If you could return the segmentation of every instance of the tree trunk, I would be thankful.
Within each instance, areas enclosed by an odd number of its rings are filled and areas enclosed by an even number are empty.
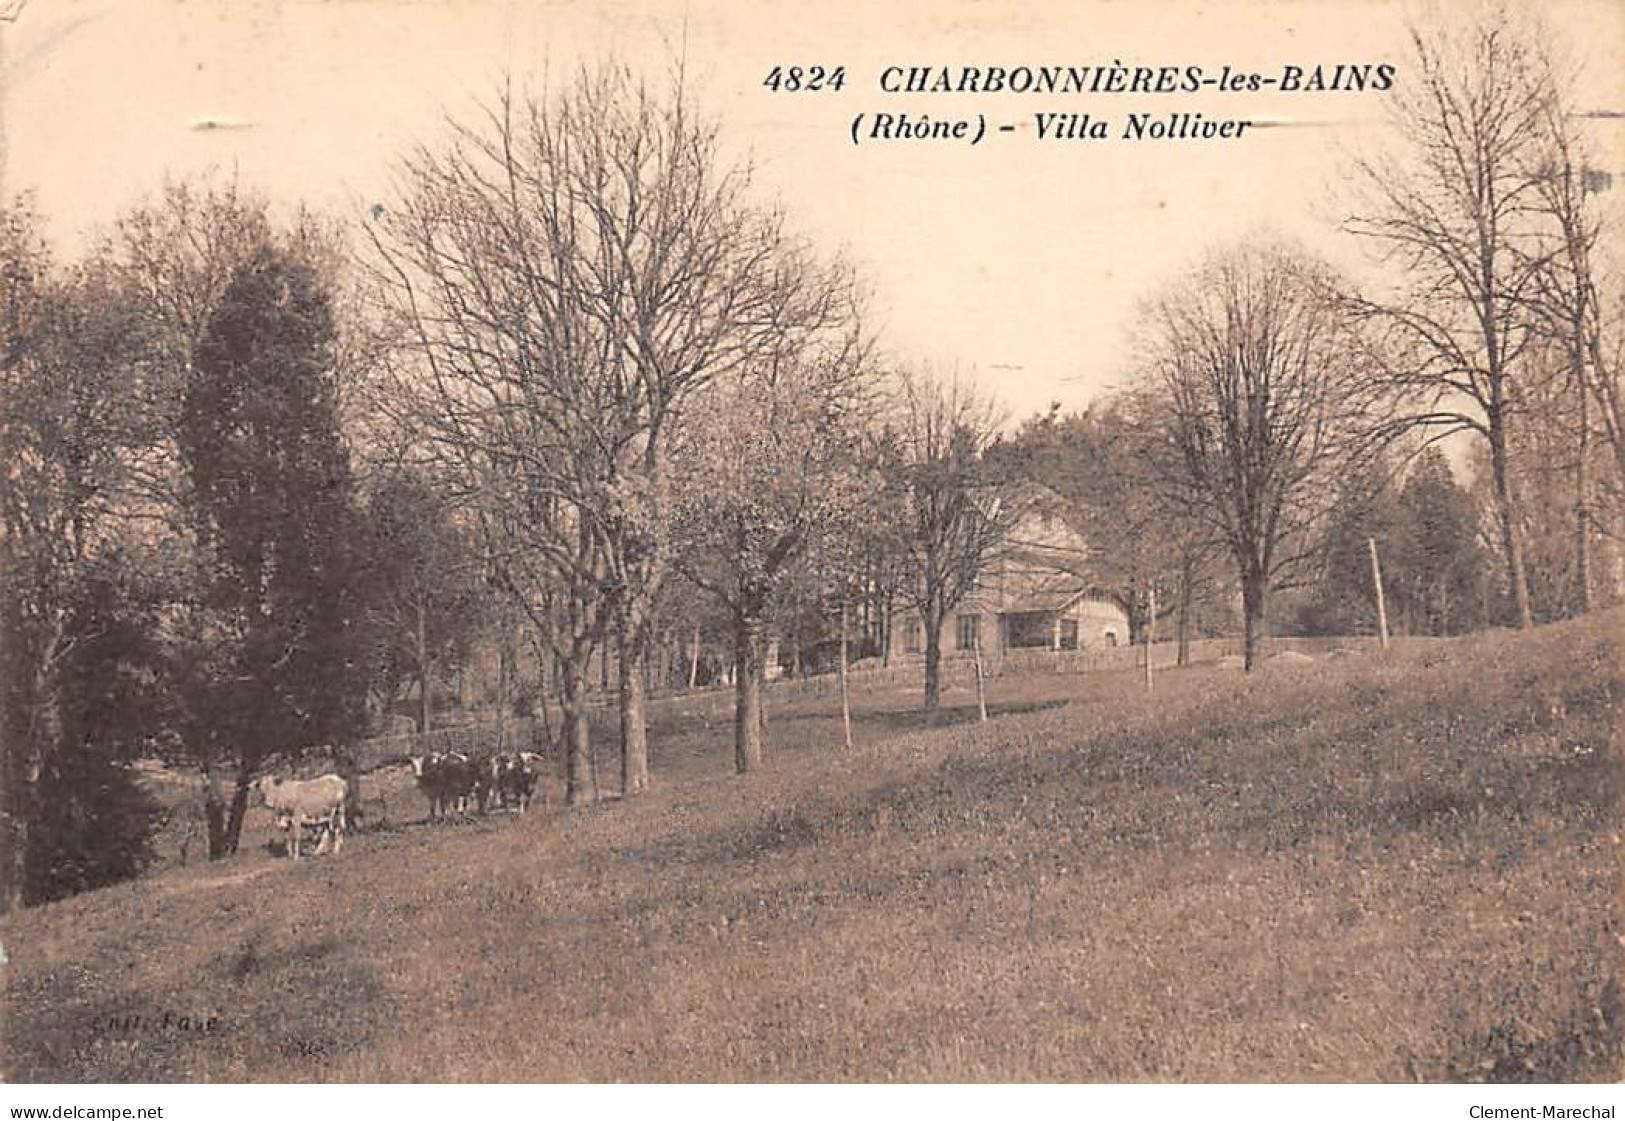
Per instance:
[[[552,748],[554,743],[548,707],[548,694],[553,685],[551,679],[557,675],[551,671],[554,661],[551,647],[533,637],[532,644],[536,658],[538,678],[537,710],[539,714],[548,757],[553,759]]]
[[[619,661],[621,753],[621,789],[623,798],[628,798],[649,789],[649,773],[645,703],[646,685],[643,673],[644,651],[642,642],[635,637],[628,640],[623,638]]]
[[[929,599],[923,616],[925,629],[924,700],[923,706],[925,711],[935,711],[940,705],[941,630],[943,623],[943,612],[939,603]]]
[[[1367,537],[1370,558],[1374,595],[1377,612],[1378,630],[1381,649],[1386,650],[1389,646],[1389,630],[1385,591],[1382,576],[1379,554],[1374,537]],[[1411,615],[1415,597],[1413,595],[1407,605],[1407,615],[1409,622],[1409,628],[1414,634],[1414,619]]]
[[[205,769],[204,809],[207,839],[207,859],[211,861],[222,859],[226,854],[226,804],[215,769],[211,766]]]
[[[1176,664],[1181,667],[1190,665],[1190,620],[1193,596],[1191,564],[1187,558],[1182,567],[1176,618],[1176,629],[1177,651]]]
[[[1591,607],[1589,549],[1589,524],[1587,461],[1589,450],[1589,436],[1588,395],[1584,382],[1584,354],[1577,334],[1573,344],[1573,373],[1578,393],[1578,451],[1575,474],[1576,562],[1576,584],[1574,604],[1574,614],[1581,615],[1588,613]],[[1583,323],[1575,327],[1577,332],[1583,332]]]
[[[420,696],[420,714],[419,729],[420,733],[427,733],[431,726],[431,704],[430,671],[428,656],[426,630],[426,613],[424,603],[419,599],[417,604],[415,638],[419,674]]]
[[[650,637],[645,646],[645,652],[639,663],[645,695],[658,691],[662,684],[668,680],[667,665],[668,645],[659,639],[655,632],[651,631]],[[658,658],[651,656],[658,652]]]
[[[25,815],[18,813],[6,835],[7,845],[6,862],[7,880],[0,906],[0,914],[14,914],[21,910],[24,903],[27,867],[28,825]],[[20,799],[7,799],[7,812],[15,812],[10,808],[20,804]]]
[[[505,621],[501,627],[499,646],[497,717],[498,726],[497,747],[498,754],[507,751],[506,734],[507,721],[510,702],[510,679],[513,674],[513,664],[515,660],[511,633]]]
[[[1600,411],[1602,432],[1610,444],[1619,474],[1625,478],[1625,401],[1622,401],[1620,391],[1622,379],[1617,376],[1610,376],[1602,347],[1601,331],[1587,331],[1587,346],[1594,375],[1592,386],[1594,401]]]
[[[20,728],[14,728],[10,745],[14,755],[16,785],[6,784],[10,793],[1,807],[11,813],[13,847],[9,868],[12,878],[5,894],[8,911],[36,901],[30,888],[31,870],[37,865],[31,850],[35,842],[33,827],[40,811],[40,788],[48,758],[65,748],[64,712],[61,704],[59,659],[67,639],[65,616],[58,612],[37,649],[23,647],[33,655],[27,698],[28,715]],[[0,634],[0,643],[19,642],[21,627],[9,635]],[[12,779],[12,766],[2,778]],[[10,683],[0,678],[0,687]]]
[[[1504,561],[1507,567],[1508,590],[1515,607],[1518,627],[1527,629],[1533,626],[1531,602],[1529,595],[1515,507],[1509,479],[1504,421],[1492,417],[1489,429],[1493,491],[1502,543]]]
[[[1259,641],[1264,629],[1266,599],[1265,578],[1261,573],[1249,572],[1243,576],[1244,639],[1244,671],[1251,672],[1255,665],[1259,654]]]
[[[1144,668],[1144,677],[1147,694],[1154,692],[1152,660],[1156,635],[1156,603],[1155,588],[1154,584],[1148,587],[1148,602]]]
[[[860,638],[860,654],[870,648],[871,642],[876,653],[880,648],[881,625],[878,614],[876,586],[871,575],[873,565],[866,563],[859,594],[857,615],[855,620]]]
[[[893,648],[894,624],[894,616],[893,605],[888,601],[884,606],[879,617],[881,665],[886,668],[890,667]]]
[[[539,692],[537,704],[545,743],[550,753],[554,743],[545,682]]]
[[[566,771],[566,804],[573,807],[593,804],[598,799],[591,750],[591,733],[586,703],[591,654],[590,650],[573,657],[565,658],[563,666],[563,694],[561,700]]]
[[[228,813],[224,843],[226,854],[235,854],[239,851],[242,827],[248,803],[248,796],[253,777],[254,763],[244,759],[239,765]]]
[[[0,914],[15,914],[24,906],[28,864],[29,824],[32,819],[30,772],[34,770],[31,761],[33,746],[27,721],[13,704],[0,704]],[[9,687],[15,679],[28,677],[20,651],[22,630],[16,595],[5,595],[6,609],[0,623],[0,687]]]
[[[735,722],[736,770],[741,773],[759,769],[763,763],[764,716],[763,699],[764,626],[761,618],[743,610],[735,614],[735,673],[736,705]]]
[[[30,784],[26,780],[28,748],[21,729],[11,727],[6,714],[0,714],[0,734],[6,738],[0,746],[4,762],[4,783],[0,785],[0,837],[4,843],[3,862],[4,883],[0,895],[0,914],[12,914],[20,910],[24,903],[28,864],[29,824],[33,817],[29,803]]]
[[[1145,638],[1145,626],[1140,587],[1137,581],[1129,581],[1127,594],[1120,602],[1128,627],[1128,644],[1132,646],[1144,644]]]
[[[980,722],[988,722],[988,714],[986,704],[984,670],[981,654],[979,629],[973,636],[973,649],[976,692],[979,717]]]
[[[694,626],[690,658],[690,664],[688,676],[688,687],[691,691],[696,687],[701,649],[701,626],[697,621]]]
[[[767,641],[764,630],[763,645],[763,655],[758,668],[757,677],[757,687],[761,699],[757,707],[758,722],[764,746],[767,741],[769,723],[765,689],[766,685],[766,672],[769,662],[767,655],[770,651],[771,644]]]
[[[791,613],[791,623],[785,635],[792,646],[790,654],[791,662],[789,673],[792,679],[799,679],[802,675],[802,643],[803,635],[801,598],[798,591],[792,598]]]

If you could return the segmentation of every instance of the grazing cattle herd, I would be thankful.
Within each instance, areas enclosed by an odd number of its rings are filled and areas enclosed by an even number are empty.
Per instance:
[[[411,756],[407,758],[418,789],[428,799],[428,817],[433,822],[451,814],[485,813],[493,806],[523,814],[530,806],[546,768],[546,758],[532,751],[501,753],[481,758],[455,751]],[[282,779],[266,775],[253,784],[262,801],[273,812],[276,828],[289,833],[288,852],[296,860],[300,858],[302,832],[308,827],[319,831],[318,855],[329,847],[337,854],[356,803],[351,781],[334,773],[311,779]]]
[[[451,813],[466,813],[475,808],[482,814],[494,800],[501,808],[526,812],[537,787],[538,772],[545,766],[542,756],[529,752],[496,755],[483,759],[473,758],[458,751],[411,757],[410,761],[417,784],[428,800],[431,821]]]

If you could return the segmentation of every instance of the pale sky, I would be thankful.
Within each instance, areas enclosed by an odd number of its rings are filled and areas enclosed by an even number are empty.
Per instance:
[[[409,143],[436,137],[441,116],[491,92],[505,71],[521,77],[614,53],[653,69],[683,49],[703,102],[721,117],[728,143],[755,156],[764,198],[779,198],[800,230],[858,263],[873,290],[887,348],[899,356],[972,371],[1020,417],[1056,400],[1075,408],[1126,373],[1125,335],[1137,301],[1186,266],[1209,244],[1272,225],[1341,260],[1350,248],[1330,231],[1339,150],[1382,124],[1382,93],[900,95],[880,91],[884,66],[1192,66],[1280,74],[1282,67],[1395,62],[1404,81],[1404,7],[1383,2],[1023,2],[954,0],[788,3],[435,0],[389,3],[372,0],[29,0],[14,22],[0,23],[5,190],[31,189],[64,250],[171,177],[218,168],[277,199],[354,213],[358,203],[387,202],[390,165]],[[1308,127],[1253,129],[1236,141],[1036,141],[1035,112],[1089,112],[1121,133],[1128,112],[1282,121]],[[1625,2],[1575,0],[1544,4],[1553,26],[1589,66],[1591,109],[1625,109]],[[974,146],[951,142],[851,142],[848,127],[856,113],[903,112],[1017,125]],[[844,90],[774,94],[761,84],[771,67],[844,65]],[[1601,126],[1625,196],[1624,120]]]

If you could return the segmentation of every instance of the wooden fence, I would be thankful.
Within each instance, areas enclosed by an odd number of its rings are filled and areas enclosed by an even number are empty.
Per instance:
[[[547,721],[534,717],[488,720],[434,729],[426,734],[403,732],[361,741],[351,749],[356,768],[366,771],[420,754],[455,751],[479,758],[500,751],[530,750],[548,756],[556,769],[563,765],[551,752],[550,733],[556,736],[560,717],[554,706]],[[1079,674],[1136,668],[1144,664],[1145,646],[1121,646],[1072,651],[1020,650],[987,654],[983,669],[991,680],[1007,674]],[[648,697],[647,708],[650,718],[714,721],[732,720],[735,697],[733,686],[723,684]],[[923,687],[923,662],[916,656],[891,666],[860,666],[849,669],[849,685],[854,694],[886,689]],[[1264,659],[1288,651],[1320,657],[1334,650],[1374,650],[1379,640],[1374,636],[1274,637],[1261,642],[1260,655]],[[817,675],[777,680],[766,684],[768,700],[780,703],[838,695],[840,675],[832,671]],[[1189,645],[1193,664],[1242,655],[1242,638],[1193,639]],[[974,662],[968,655],[945,653],[940,670],[944,688],[974,686]],[[613,731],[617,715],[615,695],[598,694],[588,701],[596,738]],[[1151,646],[1153,668],[1171,668],[1177,663],[1177,643],[1159,642]],[[1440,641],[1423,637],[1393,638],[1395,646]]]
[[[490,720],[433,728],[426,733],[402,732],[370,738],[353,744],[348,754],[355,768],[361,771],[370,771],[382,766],[405,762],[410,756],[454,752],[459,752],[472,757],[486,757],[501,752],[533,751],[547,756],[549,750],[548,736],[540,719],[516,717],[501,721]]]
[[[984,672],[990,680],[1007,674],[1072,674],[1133,669],[1144,666],[1145,646],[1122,646],[1063,651],[1037,649],[985,653]],[[1323,637],[1279,637],[1261,641],[1259,657],[1266,659],[1286,651],[1319,657],[1338,649],[1360,650],[1377,648],[1376,636],[1327,636]],[[917,654],[895,665],[855,667],[848,673],[853,691],[903,687],[923,687],[923,662]],[[833,672],[811,677],[770,683],[769,696],[780,698],[828,696],[838,692],[838,675]],[[1193,639],[1189,645],[1192,664],[1243,656],[1242,638]],[[974,686],[974,661],[969,655],[944,652],[940,672],[943,686]],[[1152,668],[1169,668],[1177,665],[1178,645],[1170,640],[1152,645]],[[1439,640],[1423,637],[1393,638],[1394,645],[1434,642]],[[731,690],[723,690],[731,698]]]

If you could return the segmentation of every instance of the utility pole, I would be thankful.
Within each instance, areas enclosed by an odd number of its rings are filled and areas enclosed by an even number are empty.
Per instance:
[[[1576,582],[1575,612],[1580,616],[1590,611],[1588,527],[1589,513],[1587,499],[1587,461],[1589,450],[1588,389],[1585,383],[1583,357],[1576,342],[1576,359],[1575,371],[1578,393],[1579,443],[1575,474],[1576,554]]]
[[[981,656],[979,616],[973,630],[973,649],[979,717],[981,722],[986,722],[988,718],[985,697],[985,687],[983,661]]]
[[[1588,478],[1587,465],[1589,446],[1588,389],[1585,372],[1587,325],[1592,311],[1588,297],[1592,295],[1587,253],[1581,241],[1580,216],[1574,212],[1588,192],[1607,189],[1611,178],[1581,169],[1579,202],[1575,202],[1574,167],[1570,161],[1564,167],[1563,211],[1561,215],[1568,244],[1568,254],[1575,273],[1575,296],[1569,325],[1571,372],[1577,397],[1578,427],[1578,451],[1575,468],[1576,578],[1574,613],[1579,616],[1590,611]]]
[[[1380,641],[1382,649],[1386,650],[1389,646],[1389,634],[1384,591],[1382,581],[1378,552],[1374,537],[1368,537],[1368,543],[1377,605]]]
[[[845,748],[849,750],[853,747],[848,675],[848,610],[846,597],[843,591],[841,610],[839,666],[839,682],[841,697]]]

